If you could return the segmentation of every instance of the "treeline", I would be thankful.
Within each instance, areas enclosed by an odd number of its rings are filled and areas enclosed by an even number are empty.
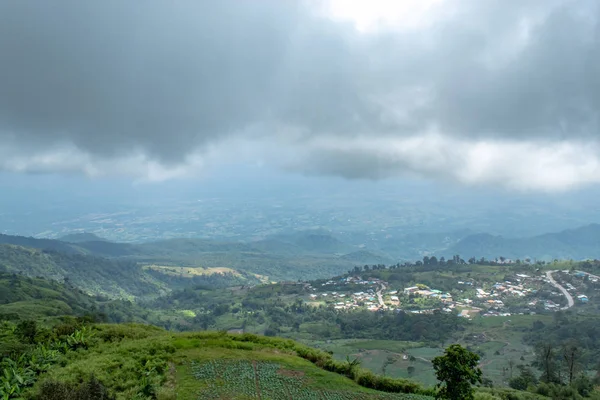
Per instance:
[[[420,271],[430,271],[438,269],[440,267],[447,267],[456,269],[456,271],[467,270],[466,268],[461,269],[460,266],[477,265],[497,266],[516,265],[527,267],[541,266],[546,265],[546,261],[533,261],[529,258],[522,260],[518,259],[513,261],[503,257],[499,257],[493,260],[486,259],[485,257],[478,258],[472,257],[466,261],[459,255],[455,255],[451,258],[440,257],[439,259],[435,256],[424,256],[423,259],[413,262],[408,261],[389,265],[381,264],[377,264],[360,266],[356,266],[352,269],[348,271],[348,274],[358,274],[373,271],[402,269],[403,271],[415,271],[416,268]],[[598,267],[600,270],[600,262],[598,262]]]
[[[553,349],[555,358],[561,358],[560,352],[555,350],[564,348],[566,346],[575,347],[577,352],[575,352],[577,368],[600,370],[600,316],[594,315],[581,315],[573,314],[568,311],[560,311],[553,314],[554,320],[550,323],[544,323],[540,321],[535,321],[529,331],[524,337],[525,343],[535,347],[550,345]],[[556,373],[560,375],[561,371],[558,368]],[[559,360],[554,360],[558,363]]]

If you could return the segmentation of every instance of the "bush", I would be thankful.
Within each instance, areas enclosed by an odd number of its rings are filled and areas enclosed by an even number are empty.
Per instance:
[[[19,322],[16,327],[15,334],[22,342],[31,344],[35,342],[35,338],[38,330],[36,321],[32,320],[25,320]]]
[[[44,382],[41,386],[36,399],[41,400],[114,400],[116,396],[111,396],[105,386],[92,375],[90,379],[78,385],[55,381]]]

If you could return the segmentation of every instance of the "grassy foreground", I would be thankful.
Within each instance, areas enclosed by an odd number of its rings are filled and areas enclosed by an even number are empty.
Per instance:
[[[410,381],[381,378],[348,363],[336,361],[327,353],[304,346],[290,340],[245,334],[238,335],[221,332],[173,333],[149,326],[132,324],[115,325],[109,324],[92,325],[88,347],[67,352],[60,361],[43,374],[27,393],[30,398],[36,398],[42,389],[58,382],[75,386],[93,376],[119,399],[201,399],[205,398],[242,399],[430,399],[431,390]],[[375,390],[365,386],[376,387],[387,391]]]
[[[395,379],[374,374],[351,360],[335,360],[330,353],[312,348],[289,339],[260,336],[252,334],[229,334],[225,332],[211,332],[173,333],[150,325],[134,324],[91,324],[72,319],[58,325],[28,329],[29,324],[14,325],[5,321],[0,327],[0,350],[3,356],[0,380],[0,398],[9,399],[64,400],[96,400],[137,399],[152,400],[191,399],[322,399],[326,400],[363,399],[406,399],[421,400],[432,399],[436,392],[408,379]],[[540,399],[537,395],[505,389],[477,388],[476,400],[511,399]]]

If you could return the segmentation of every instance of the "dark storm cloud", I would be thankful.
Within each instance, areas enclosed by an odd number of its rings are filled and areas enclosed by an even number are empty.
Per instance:
[[[543,0],[519,1],[449,1],[441,3],[433,23],[415,29],[360,33],[349,24],[321,17],[305,2],[265,0],[259,1],[88,2],[59,0],[50,2],[8,1],[0,2],[0,149],[19,156],[20,170],[27,170],[28,163],[51,169],[76,148],[88,164],[136,154],[165,165],[186,164],[188,157],[210,145],[234,138],[279,143],[309,154],[310,170],[322,166],[322,172],[353,177],[384,177],[403,171],[419,171],[427,175],[447,176],[447,164],[430,165],[404,154],[356,148],[335,151],[336,146],[314,147],[319,138],[341,143],[358,138],[372,138],[386,150],[385,139],[400,141],[433,129],[448,141],[514,140],[518,141],[598,139],[600,99],[600,30],[598,26],[599,7],[595,1]],[[457,164],[457,152],[440,150],[448,164]],[[65,147],[71,150],[47,156],[48,149]],[[76,160],[67,166],[77,170]],[[12,168],[5,162],[0,168]]]

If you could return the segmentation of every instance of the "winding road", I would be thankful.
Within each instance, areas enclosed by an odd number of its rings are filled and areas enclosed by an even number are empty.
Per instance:
[[[574,306],[574,299],[566,289],[555,281],[552,276],[552,272],[553,273],[558,271],[546,271],[546,275],[552,285],[554,286],[558,289],[564,294],[567,299],[568,304],[567,308],[570,308]]]
[[[378,300],[379,303],[382,308],[387,308],[383,300],[382,293],[382,291],[386,289],[386,286],[383,284],[381,284],[381,286],[377,292],[376,293]]]

